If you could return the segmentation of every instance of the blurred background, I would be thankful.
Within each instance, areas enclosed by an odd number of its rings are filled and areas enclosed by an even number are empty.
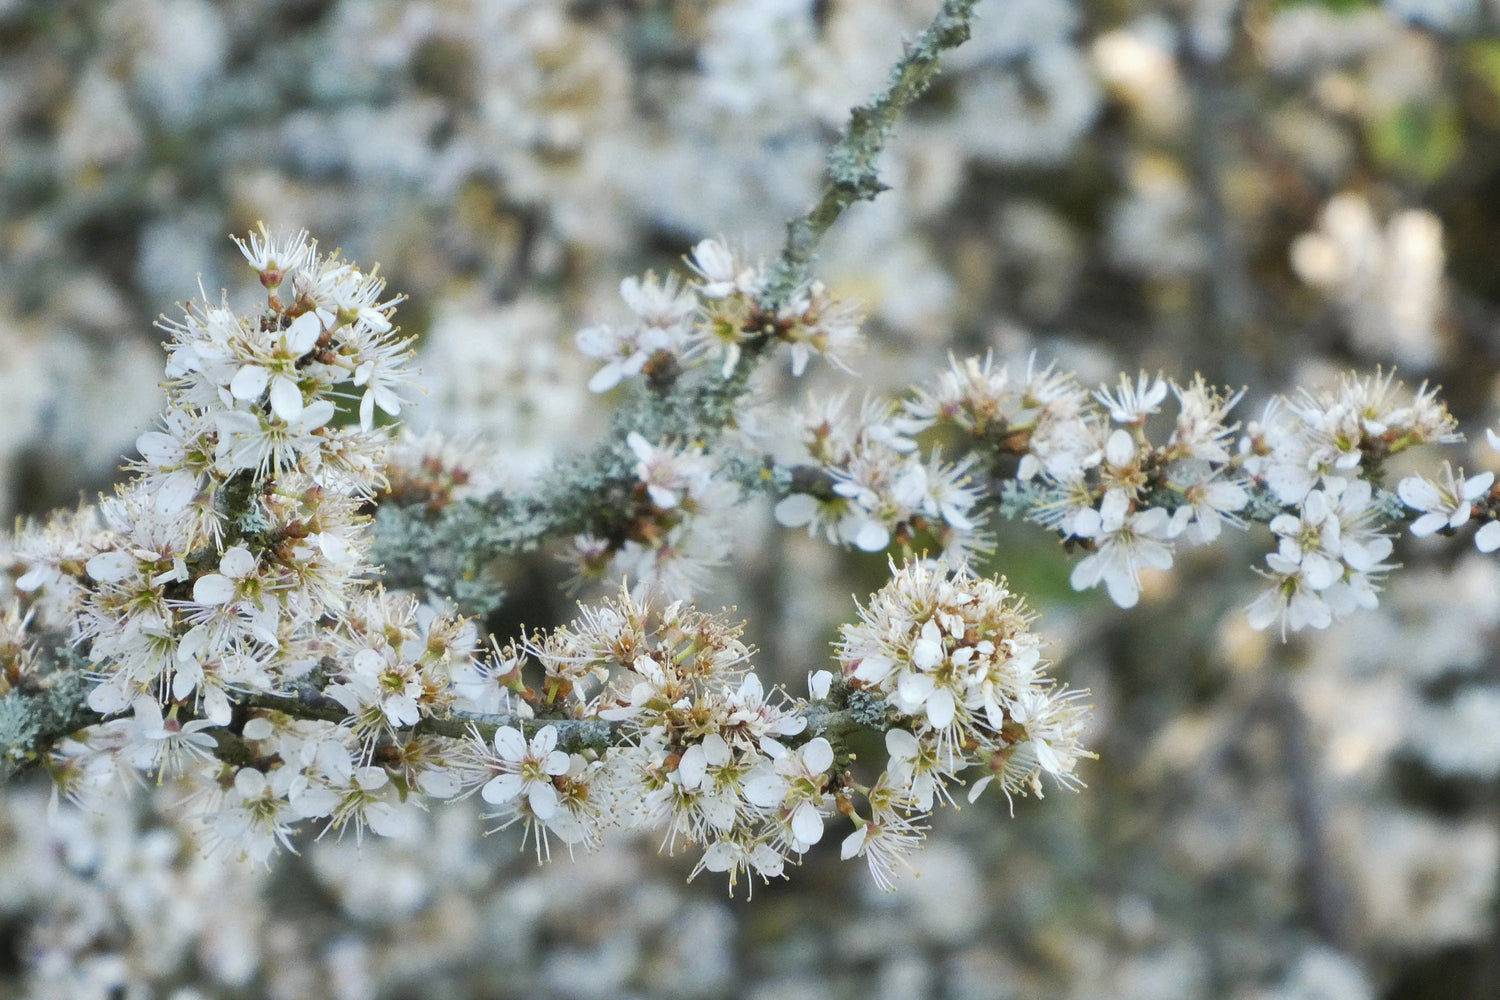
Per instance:
[[[1500,997],[1500,664],[1500,567],[1459,542],[1402,540],[1381,611],[1284,644],[1244,625],[1266,532],[1252,528],[1152,579],[1133,613],[1067,588],[1068,558],[1039,528],[1002,524],[991,569],[1028,595],[1063,680],[1092,688],[1097,715],[1083,792],[947,811],[894,896],[825,844],[791,878],[730,901],[716,876],[684,884],[693,860],[632,843],[539,868],[510,833],[488,837],[472,803],[435,812],[416,843],[311,842],[267,873],[203,856],[160,801],[99,817],[63,807],[49,824],[44,786],[8,786],[0,796],[0,997],[544,997],[1362,1000]],[[515,486],[602,430],[611,404],[584,389],[594,365],[572,346],[579,327],[623,320],[622,277],[674,268],[697,239],[718,235],[751,257],[776,253],[784,222],[816,197],[825,148],[937,6],[932,0],[313,1],[307,0],[0,0],[0,515],[34,517],[107,488],[160,407],[161,315],[202,294],[253,309],[259,295],[227,234],[303,227],[410,295],[399,320],[419,341],[428,397],[409,423],[493,445],[498,480]],[[896,392],[939,371],[949,352],[1057,359],[1091,385],[1140,368],[1249,388],[1239,419],[1254,419],[1270,393],[1328,383],[1340,370],[1396,366],[1406,382],[1438,381],[1476,448],[1452,449],[1472,472],[1500,466],[1483,441],[1500,408],[1500,2],[1471,0],[984,0],[974,34],[892,139],[882,174],[893,190],[849,213],[824,244],[817,273],[868,316],[858,380],[819,368],[803,383],[768,376],[764,394]],[[842,622],[885,575],[883,557],[840,552],[775,526],[761,506],[746,515],[740,556],[701,604],[734,604],[751,623],[762,673],[799,693]],[[548,551],[509,566],[513,600],[493,625],[558,623],[571,616],[564,564]]]

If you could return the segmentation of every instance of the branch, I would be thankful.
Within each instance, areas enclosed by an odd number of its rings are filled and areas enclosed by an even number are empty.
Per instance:
[[[39,645],[37,661],[18,683],[0,697],[0,785],[46,755],[62,738],[100,720],[99,715],[88,708],[86,698],[93,683],[86,673],[87,663],[62,636],[46,636]]]
[[[893,69],[884,89],[868,103],[852,110],[844,135],[827,156],[826,184],[821,199],[812,209],[789,223],[783,251],[773,267],[763,303],[773,308],[783,303],[806,278],[814,252],[823,235],[852,203],[873,199],[886,188],[877,177],[876,162],[895,123],[903,111],[925,92],[938,72],[940,55],[967,41],[976,0],[945,0],[937,15]]]
[[[373,559],[385,567],[385,581],[390,587],[434,590],[452,597],[467,612],[486,612],[500,605],[502,594],[486,570],[497,557],[531,549],[548,540],[582,533],[607,534],[618,525],[635,484],[634,459],[624,442],[631,430],[650,440],[693,440],[708,445],[730,424],[756,363],[770,344],[762,338],[746,342],[740,361],[728,379],[701,368],[662,390],[645,391],[616,413],[607,439],[589,453],[565,463],[528,496],[499,496],[453,504],[434,515],[419,507],[383,506],[378,517]],[[759,305],[772,315],[805,284],[815,249],[824,234],[853,203],[874,199],[885,187],[878,178],[877,161],[899,116],[926,91],[938,71],[941,54],[967,41],[976,0],[945,0],[938,13],[892,70],[885,87],[866,104],[854,109],[842,136],[826,157],[825,186],[817,204],[788,224],[785,246],[771,268]]]

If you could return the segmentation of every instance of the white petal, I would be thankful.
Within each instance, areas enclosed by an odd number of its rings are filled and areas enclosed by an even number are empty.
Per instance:
[[[1430,536],[1448,525],[1449,518],[1446,514],[1439,512],[1429,512],[1416,519],[1410,526],[1410,532],[1414,537],[1423,538]]]
[[[1127,571],[1118,571],[1108,574],[1105,578],[1106,589],[1112,601],[1119,607],[1123,609],[1133,608],[1139,601],[1139,584],[1133,572]]]
[[[818,670],[809,675],[808,684],[810,697],[814,700],[821,700],[826,698],[831,688],[833,674],[827,670]]]
[[[539,819],[545,821],[555,814],[559,807],[558,795],[554,786],[550,783],[532,782],[529,787],[527,793],[527,801],[534,815]]]
[[[135,568],[137,564],[135,557],[125,552],[116,550],[101,553],[89,559],[85,566],[90,577],[99,582],[107,583],[118,582],[126,578]]]
[[[865,840],[870,829],[870,823],[859,827],[856,831],[845,838],[841,845],[840,856],[842,860],[848,860],[860,854],[863,849]]]
[[[243,737],[248,740],[259,741],[267,739],[274,734],[274,726],[266,717],[256,717],[246,722],[242,731]]]
[[[1087,590],[1097,585],[1102,578],[1107,564],[1096,554],[1092,554],[1083,558],[1074,568],[1070,575],[1070,583],[1073,589],[1080,592]]]
[[[226,576],[237,579],[242,579],[247,576],[255,569],[256,563],[254,555],[244,545],[237,545],[225,551],[220,561],[220,572]]]
[[[864,552],[878,552],[884,550],[889,542],[889,532],[887,528],[875,520],[866,520],[861,525],[854,539],[855,546]]]
[[[558,735],[556,727],[548,724],[540,729],[530,743],[531,752],[537,756],[543,756],[551,753],[557,745]]]
[[[885,741],[888,752],[892,757],[909,760],[915,758],[919,747],[919,741],[915,735],[905,729],[892,729],[887,731]]]
[[[751,856],[751,863],[760,874],[766,878],[780,877],[784,869],[784,857],[769,845],[761,844],[755,848]]]
[[[34,567],[18,578],[15,585],[18,590],[27,593],[31,593],[46,583],[51,575],[50,568],[42,564]]]
[[[434,768],[421,772],[417,777],[416,786],[421,793],[431,798],[442,799],[453,798],[462,788],[462,780],[456,770],[445,768]]]
[[[763,808],[770,808],[780,805],[785,798],[790,785],[769,766],[759,766],[751,771],[742,782],[741,791],[748,803]]]
[[[1117,531],[1123,526],[1129,505],[1129,499],[1121,490],[1111,490],[1106,493],[1099,509],[1101,522],[1101,527],[1104,532],[1113,532]]]
[[[679,781],[682,787],[690,790],[697,789],[701,784],[706,774],[707,762],[703,749],[701,745],[694,745],[686,750],[680,758],[677,770]]]
[[[1304,579],[1309,587],[1315,590],[1323,590],[1343,577],[1343,569],[1340,563],[1317,552],[1304,553],[1301,565]]]
[[[179,701],[186,699],[191,693],[203,676],[201,668],[195,663],[185,664],[177,669],[172,678],[172,692],[173,698]]]
[[[184,456],[184,450],[177,440],[166,433],[155,431],[149,431],[140,435],[136,441],[137,449],[148,463],[162,467],[170,467],[181,461]]]
[[[658,507],[664,510],[671,510],[677,506],[679,498],[676,492],[663,486],[655,484],[648,484],[647,491],[653,503]]]
[[[1088,538],[1094,537],[1101,533],[1103,528],[1101,515],[1098,510],[1090,507],[1076,511],[1072,519],[1071,534],[1079,537]]]
[[[814,520],[819,506],[817,500],[809,494],[795,493],[784,498],[775,505],[774,514],[776,521],[784,527],[793,528],[807,525]]]
[[[829,741],[821,736],[810,741],[802,748],[801,757],[804,765],[811,774],[818,774],[825,772],[833,765],[834,755]]]
[[[897,686],[897,693],[902,701],[913,710],[918,706],[923,704],[934,688],[934,680],[932,674],[907,672],[900,676]]]
[[[603,360],[613,354],[620,340],[611,327],[585,327],[573,334],[573,342],[580,351],[592,358]]]
[[[592,376],[587,384],[588,389],[593,393],[600,394],[615,388],[621,380],[623,372],[619,363],[612,363],[607,365]]]
[[[711,734],[703,739],[701,746],[707,763],[712,766],[721,767],[728,763],[731,757],[731,752],[728,744],[723,737],[717,734]]]
[[[236,792],[245,800],[257,799],[263,797],[269,786],[268,781],[265,774],[253,767],[242,767],[236,774],[233,782]]]
[[[700,863],[704,869],[711,872],[721,873],[729,870],[736,856],[735,846],[731,842],[721,841],[716,841],[706,849]]]
[[[325,399],[320,399],[305,408],[298,422],[304,430],[313,430],[323,426],[335,415],[336,407],[332,401]]]
[[[292,356],[300,358],[314,347],[323,332],[323,323],[317,311],[309,311],[294,319],[283,333],[283,342]]]
[[[497,775],[484,785],[481,791],[481,797],[487,802],[494,804],[500,804],[510,801],[518,796],[525,784],[524,779],[518,774],[506,774]]]
[[[1408,506],[1416,510],[1430,510],[1439,505],[1442,499],[1437,488],[1420,476],[1412,476],[1404,479],[1398,484],[1397,493],[1400,499]]]
[[[930,640],[923,638],[914,643],[911,652],[912,664],[921,669],[930,669],[943,661],[944,657],[943,645],[940,641]]]
[[[934,728],[941,729],[949,725],[955,716],[956,707],[953,693],[948,688],[939,688],[932,693],[927,700],[926,707],[928,721]]]
[[[186,470],[177,470],[159,481],[154,507],[158,513],[169,517],[183,510],[194,500],[198,493],[198,482],[195,474]]]
[[[377,790],[389,783],[389,776],[383,767],[365,766],[354,770],[352,774],[352,782],[362,790],[368,792]]]
[[[1045,740],[1033,739],[1031,743],[1039,764],[1044,770],[1057,775],[1063,771],[1062,765],[1053,749]]]
[[[232,720],[232,708],[226,692],[221,687],[211,686],[204,691],[204,714],[210,722],[217,726],[228,726]]]
[[[130,698],[122,688],[121,683],[107,682],[93,689],[86,698],[89,708],[101,715],[111,715],[124,711],[130,704]]]
[[[1138,539],[1134,549],[1135,559],[1144,567],[1163,570],[1170,569],[1173,563],[1173,554],[1171,548],[1164,544],[1146,539]]]
[[[387,802],[375,802],[367,805],[364,812],[366,821],[372,830],[380,836],[395,839],[403,839],[412,835],[416,830],[410,813]]]
[[[258,401],[265,390],[269,381],[269,372],[264,368],[257,365],[244,365],[236,373],[231,380],[229,388],[232,396],[237,399],[253,402]]]
[[[525,738],[515,727],[504,726],[496,729],[493,740],[496,751],[501,758],[514,763],[518,763],[524,759],[527,754],[528,747]]]
[[[801,845],[810,846],[817,843],[821,839],[823,832],[823,819],[811,802],[803,802],[794,811],[791,818],[791,827],[793,835]]]
[[[887,676],[894,666],[894,661],[885,655],[875,654],[863,658],[855,669],[854,676],[860,680],[870,682],[878,682]]]
[[[199,604],[214,606],[225,604],[234,598],[236,591],[236,585],[234,581],[220,574],[206,574],[195,582],[193,591],[194,599]]]
[[[304,407],[303,395],[296,381],[288,377],[279,375],[271,382],[270,393],[270,404],[273,413],[284,421],[290,423],[297,420],[301,417]]]
[[[1153,507],[1135,515],[1131,520],[1132,528],[1137,535],[1164,536],[1167,529],[1170,516],[1166,510],[1162,508]]]

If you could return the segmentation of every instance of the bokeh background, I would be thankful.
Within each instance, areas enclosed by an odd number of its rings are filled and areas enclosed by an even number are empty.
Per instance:
[[[1029,596],[1063,679],[1093,689],[1097,713],[1084,792],[1017,802],[1014,818],[992,800],[938,817],[916,875],[885,896],[828,844],[791,877],[731,901],[715,877],[684,883],[692,861],[634,843],[541,867],[462,804],[436,813],[416,843],[310,842],[266,873],[200,854],[161,796],[101,817],[47,806],[44,786],[0,789],[0,996],[167,998],[545,997],[1361,1000],[1500,996],[1500,664],[1500,566],[1457,542],[1403,540],[1381,611],[1285,645],[1243,624],[1266,534],[1253,529],[1148,580],[1142,605],[1129,614],[1067,588],[1068,557],[1036,528],[1001,524],[993,566]],[[302,226],[411,296],[399,319],[419,339],[428,398],[409,423],[490,444],[498,482],[516,485],[600,432],[612,402],[586,393],[590,364],[571,343],[581,326],[623,319],[620,278],[674,268],[697,239],[718,235],[751,256],[774,254],[784,221],[814,200],[826,146],[936,7],[932,0],[501,0],[313,3],[308,0],[0,0],[0,516],[36,516],[107,488],[160,407],[161,315],[198,294],[255,302],[227,233]],[[892,191],[850,212],[824,244],[817,271],[837,293],[862,302],[870,342],[854,380],[822,369],[800,384],[768,378],[765,394],[899,392],[959,352],[1056,359],[1093,384],[1139,368],[1249,387],[1243,421],[1271,394],[1381,365],[1439,383],[1476,447],[1453,449],[1472,471],[1500,466],[1482,434],[1500,415],[1500,3],[1484,0],[984,0],[973,37],[897,131],[882,166]],[[738,605],[761,651],[758,669],[798,690],[885,565],[778,529],[757,506],[745,518],[739,556],[703,603]],[[566,620],[565,566],[546,551],[510,566],[512,600],[494,626]]]

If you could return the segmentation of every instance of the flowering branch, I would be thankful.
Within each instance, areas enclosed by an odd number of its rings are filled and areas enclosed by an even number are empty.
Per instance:
[[[463,609],[481,614],[499,605],[502,595],[485,568],[498,557],[532,549],[548,540],[582,534],[619,534],[636,484],[633,454],[623,446],[629,433],[639,433],[646,441],[691,440],[710,445],[733,419],[756,361],[778,340],[802,345],[801,364],[820,324],[808,314],[819,312],[821,288],[808,285],[808,270],[821,237],[853,203],[873,199],[886,187],[878,180],[877,161],[899,116],[925,92],[938,72],[941,55],[967,41],[976,0],[947,0],[891,71],[885,87],[866,104],[854,109],[842,136],[827,154],[824,190],[814,206],[788,223],[786,242],[778,258],[761,273],[748,273],[720,248],[705,244],[697,262],[713,293],[742,300],[719,316],[727,360],[722,379],[701,371],[681,380],[670,343],[627,344],[619,365],[631,375],[651,367],[652,391],[639,394],[615,414],[610,435],[595,450],[562,465],[528,496],[498,496],[449,504],[437,513],[385,502],[378,518],[374,556],[392,587],[427,588],[455,599]],[[436,563],[427,553],[443,553]]]
[[[826,670],[810,677],[811,702],[767,689],[750,669],[738,627],[675,602],[661,609],[626,592],[565,628],[482,654],[473,622],[371,584],[365,502],[421,496],[426,514],[451,505],[397,464],[386,477],[388,432],[374,425],[375,408],[396,416],[409,400],[410,346],[390,321],[399,298],[382,299],[384,283],[298,234],[280,241],[262,230],[240,246],[268,294],[264,311],[251,318],[203,302],[170,324],[169,406],[160,429],[140,436],[134,480],[98,506],[26,531],[14,542],[3,644],[8,656],[0,728],[9,763],[42,760],[62,794],[83,804],[114,794],[122,778],[141,771],[196,787],[194,815],[206,841],[264,862],[305,821],[398,837],[412,829],[412,806],[477,790],[504,826],[521,821],[543,856],[550,836],[592,847],[608,829],[654,827],[706,849],[696,869],[771,877],[821,839],[825,820],[836,812],[855,824],[842,854],[866,857],[879,884],[889,887],[892,864],[920,841],[925,817],[970,770],[983,770],[969,798],[993,782],[1007,794],[1041,793],[1044,774],[1071,788],[1085,712],[1078,697],[1047,678],[1027,616],[1003,584],[958,568],[903,566],[843,633],[840,683]],[[487,560],[564,532],[603,531],[602,557],[616,558],[738,499],[705,450],[733,420],[755,361],[774,344],[787,345],[797,375],[815,353],[836,362],[858,336],[854,315],[804,275],[816,241],[849,204],[879,193],[873,164],[897,115],[927,87],[940,53],[965,39],[973,2],[948,4],[831,154],[824,198],[790,228],[786,251],[773,268],[747,267],[711,240],[696,247],[691,292],[648,278],[621,287],[642,322],[629,330],[584,332],[579,347],[607,363],[590,385],[600,391],[639,373],[650,382],[616,420],[617,438],[546,481],[534,497],[478,502],[491,523],[428,522],[402,542],[424,560],[420,584],[448,578],[455,595],[483,608]],[[891,759],[879,774],[858,769],[848,743],[864,730],[883,736]],[[66,638],[87,651],[87,666],[46,655]],[[359,389],[358,426],[336,428],[335,415]],[[70,711],[49,713],[41,702],[67,690]],[[387,583],[416,567],[396,551]],[[711,356],[721,361],[718,375],[689,370]],[[448,562],[432,566],[434,539]]]
[[[973,3],[949,2],[831,152],[821,201],[790,227],[782,256],[769,267],[747,263],[710,239],[693,248],[690,279],[626,278],[620,290],[635,319],[579,332],[578,349],[601,364],[588,384],[599,393],[640,378],[604,444],[559,468],[525,496],[462,497],[463,469],[421,460],[374,420],[411,402],[411,342],[400,335],[383,282],[299,234],[278,241],[262,230],[240,246],[268,296],[256,316],[201,302],[172,323],[162,426],[139,437],[134,479],[96,507],[23,529],[6,554],[0,624],[0,736],[8,769],[41,762],[65,796],[88,804],[143,772],[182,783],[204,841],[264,862],[302,826],[402,837],[431,802],[477,793],[500,827],[521,823],[542,857],[551,839],[590,848],[612,832],[646,829],[703,850],[695,869],[771,879],[822,839],[827,819],[845,817],[844,857],[865,856],[879,885],[957,788],[1041,795],[1044,780],[1077,789],[1087,711],[1083,695],[1051,680],[1028,611],[1002,580],[975,575],[970,557],[993,547],[985,524],[994,513],[1035,521],[1082,555],[1071,574],[1075,590],[1102,586],[1121,608],[1138,603],[1144,570],[1170,568],[1178,546],[1211,544],[1226,529],[1264,521],[1277,542],[1261,573],[1271,584],[1247,610],[1255,628],[1314,628],[1377,603],[1399,521],[1421,536],[1478,522],[1477,547],[1500,548],[1500,506],[1491,475],[1405,478],[1392,494],[1381,489],[1384,460],[1413,447],[1456,440],[1455,421],[1427,387],[1408,393],[1386,373],[1276,400],[1242,431],[1228,416],[1242,394],[1145,374],[1090,392],[1065,371],[969,358],[900,399],[815,403],[800,419],[800,455],[789,459],[757,436],[748,382],[756,363],[783,346],[795,376],[817,355],[840,367],[860,341],[856,314],[806,273],[817,240],[848,206],[880,191],[873,164],[898,114],[928,85],[940,53],[964,40]],[[835,671],[813,671],[806,699],[762,682],[736,624],[688,603],[708,568],[724,562],[745,491],[772,490],[777,520],[842,546],[904,557],[839,634]],[[499,605],[492,561],[570,534],[579,576],[635,581],[562,628],[486,644],[474,620],[403,591],[432,590],[478,612]],[[1152,434],[1170,394],[1178,410],[1166,436]],[[885,746],[883,759],[855,760],[872,738]],[[933,440],[942,433],[963,450],[946,459]]]

